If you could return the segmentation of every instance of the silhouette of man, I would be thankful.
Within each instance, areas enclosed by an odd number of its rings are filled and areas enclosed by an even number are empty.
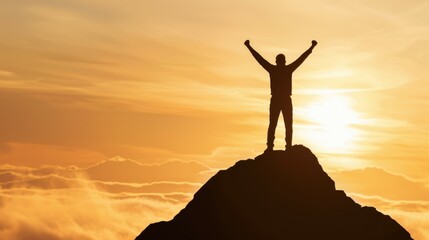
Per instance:
[[[317,43],[314,39],[311,46],[308,50],[307,50],[296,60],[287,66],[285,55],[279,53],[276,58],[276,65],[272,65],[266,60],[255,50],[251,46],[249,40],[245,40],[245,44],[253,56],[264,69],[269,72],[270,78],[271,95],[269,124],[267,136],[267,148],[265,152],[272,151],[274,146],[275,131],[280,113],[282,111],[286,133],[286,151],[292,146],[292,135],[293,131],[292,127],[293,121],[293,110],[291,97],[292,93],[292,74],[304,61],[310,54]]]

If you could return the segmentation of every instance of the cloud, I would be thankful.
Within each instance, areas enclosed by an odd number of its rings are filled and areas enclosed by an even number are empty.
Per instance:
[[[209,177],[206,173],[211,169],[204,165],[194,162],[170,161],[159,164],[142,164],[136,161],[117,157],[109,160],[103,161],[86,168],[54,166],[31,167],[8,165],[0,165],[0,213],[2,217],[0,221],[0,239],[72,239],[104,239],[108,240],[125,239],[132,239],[140,233],[148,224],[163,220],[168,220],[178,213],[202,185],[201,181]]]
[[[0,212],[3,216],[0,222],[0,238],[5,239],[132,239],[146,226],[151,222],[170,219],[182,207],[182,204],[173,204],[166,201],[158,201],[143,197],[121,198],[117,199],[107,196],[89,185],[82,188],[50,191],[44,190],[25,190],[1,191],[1,205]]]
[[[92,179],[97,180],[123,182],[130,182],[139,183],[163,181],[171,181],[182,182],[186,181],[191,182],[202,182],[207,180],[207,176],[203,175],[203,173],[211,170],[208,166],[196,162],[170,161],[159,164],[153,164],[149,165],[130,160],[120,158],[116,158],[98,163],[85,169],[85,171]]]
[[[21,167],[3,166],[2,174],[13,177],[1,178],[5,181],[0,186],[0,235],[1,239],[86,239],[132,239],[150,223],[158,221],[171,219],[184,205],[189,200],[190,194],[177,192],[153,193],[149,190],[145,191],[144,185],[133,186],[137,189],[141,187],[142,192],[138,193],[104,190],[102,186],[110,186],[115,184],[99,182],[95,182],[89,179],[82,173],[71,169],[61,168],[30,169]],[[177,186],[182,184],[170,183]],[[130,184],[127,188],[133,188]]]
[[[0,183],[0,188],[4,190],[25,189],[36,189],[48,191],[53,190],[79,189],[82,184],[93,184],[99,191],[111,194],[114,197],[144,197],[149,199],[153,199],[178,203],[184,203],[189,201],[192,197],[193,193],[197,191],[202,185],[201,183],[181,182],[170,182],[166,181],[162,182],[142,183],[124,183],[118,182],[96,181],[87,178],[65,177],[54,174],[50,174],[41,176],[29,175],[24,176],[12,173],[6,173],[16,176],[14,180]]]
[[[41,178],[50,178],[60,180],[69,180],[74,178],[76,174],[83,174],[88,177],[91,181],[96,181],[113,183],[129,184],[135,186],[142,184],[158,184],[179,183],[188,184],[205,182],[213,173],[213,169],[206,165],[195,161],[169,160],[161,163],[147,164],[143,164],[134,160],[119,157],[115,157],[110,159],[102,161],[87,167],[79,167],[72,165],[67,167],[52,165],[43,165],[39,167],[18,166],[7,164],[0,165],[0,184],[11,183],[16,183],[20,181],[28,182],[37,180]]]
[[[14,73],[9,71],[1,70],[0,71],[0,77],[10,77],[14,76]]]
[[[128,109],[121,104],[117,105],[104,98],[79,94],[49,93],[42,91],[6,90],[2,88],[0,96],[0,107],[2,114],[0,121],[0,129],[2,133],[0,137],[0,152],[0,163],[8,163],[12,162],[18,165],[40,166],[44,164],[63,165],[77,164],[78,166],[87,165],[109,157],[117,155],[154,161],[140,151],[130,151],[130,146],[166,150],[180,154],[197,154],[208,153],[218,146],[219,141],[227,139],[240,130],[250,129],[249,125],[245,127],[236,120],[243,119],[236,114],[195,114],[191,116],[134,111]],[[29,152],[37,161],[30,161]],[[136,106],[146,106],[142,103],[135,102]],[[103,110],[92,106],[103,105]],[[189,144],[196,140],[199,144]]]
[[[376,196],[391,200],[414,201],[429,201],[429,189],[425,182],[414,180],[402,175],[392,173],[384,170],[384,169],[372,167],[373,168],[369,168],[350,170],[346,170],[328,173],[335,181],[338,189],[342,189],[350,193],[354,193],[363,194],[367,196]]]
[[[19,167],[11,165],[0,165],[0,189],[11,191],[18,189],[61,190],[72,189],[80,189],[82,185],[90,185],[107,194],[112,194],[113,197],[123,196],[128,197],[145,197],[145,198],[178,203],[188,202],[192,196],[213,173],[207,166],[194,162],[172,161],[165,162],[161,164],[142,164],[135,161],[117,157],[113,159],[104,161],[86,168],[81,168],[74,166],[67,167],[53,166],[43,166],[38,168],[24,167]],[[177,174],[170,174],[176,170]]]

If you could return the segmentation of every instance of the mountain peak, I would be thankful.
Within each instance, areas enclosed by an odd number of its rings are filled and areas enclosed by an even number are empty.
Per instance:
[[[326,174],[313,153],[307,148],[301,145],[296,145],[287,151],[275,151],[263,154],[254,159],[242,160],[226,170],[221,170],[206,183],[194,196],[187,206],[169,222],[160,222],[149,225],[136,239],[141,240],[162,239],[328,239],[332,240],[339,239],[391,239],[412,239],[408,232],[392,219],[371,207],[363,207],[356,203],[342,191],[336,190],[334,181]]]

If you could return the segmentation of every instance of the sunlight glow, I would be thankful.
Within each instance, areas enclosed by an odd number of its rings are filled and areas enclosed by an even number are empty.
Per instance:
[[[358,129],[354,128],[353,125],[362,122],[358,113],[351,107],[349,98],[341,95],[331,95],[329,96],[323,96],[319,101],[308,106],[302,110],[302,114],[306,121],[311,122],[311,126],[304,132],[306,139],[322,150],[326,152],[334,151],[338,153],[345,153],[349,152],[355,148],[359,133]]]

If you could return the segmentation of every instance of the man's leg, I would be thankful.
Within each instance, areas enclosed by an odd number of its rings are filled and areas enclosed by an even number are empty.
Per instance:
[[[275,132],[279,116],[281,109],[281,101],[278,100],[273,97],[271,97],[270,103],[270,107],[269,112],[270,110],[269,119],[269,124],[267,136],[267,150],[272,150],[274,146]]]
[[[286,149],[290,149],[291,146],[292,148],[293,125],[293,112],[292,99],[289,97],[284,100],[284,108],[282,108],[282,110],[284,122],[286,132],[285,135],[286,145]]]

